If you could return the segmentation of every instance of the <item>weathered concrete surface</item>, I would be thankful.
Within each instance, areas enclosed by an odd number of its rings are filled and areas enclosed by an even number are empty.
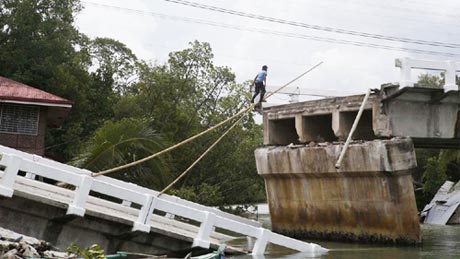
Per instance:
[[[283,145],[305,143],[312,141],[318,142],[342,140],[346,138],[363,99],[363,95],[331,98],[269,107],[264,109],[264,144],[269,145]],[[372,107],[376,99],[376,95],[371,95],[367,103],[356,134],[358,139],[373,139],[372,126]]]
[[[296,237],[325,239],[401,243],[417,243],[421,241],[421,237],[412,181],[411,172],[416,166],[414,148],[410,139],[392,139],[355,143],[351,144],[339,171],[334,167],[342,145],[332,144],[317,145],[312,147],[303,145],[278,147],[266,147],[257,149],[255,153],[258,173],[264,178],[268,198],[273,231]]]
[[[382,85],[380,90],[372,94],[365,106],[363,114],[352,139],[369,140],[379,138],[402,137],[412,137],[415,147],[450,148],[460,148],[460,91],[445,92],[441,89],[414,87],[399,88],[399,85]],[[264,145],[282,145],[308,143],[312,141],[317,142],[345,140],[348,135],[363,99],[364,95],[357,95],[353,96],[339,97],[269,107],[264,109]]]
[[[375,134],[380,137],[403,136],[410,136],[413,140],[416,147],[447,148],[460,148],[460,91],[453,91],[445,92],[441,89],[426,88],[418,87],[410,87],[399,89],[397,85],[389,85],[382,88],[379,97],[379,102],[374,105],[374,121],[373,126]]]
[[[66,216],[66,209],[45,204],[16,196],[12,198],[1,198],[0,203],[0,226],[18,232],[41,239],[48,241],[54,246],[63,251],[73,242],[82,247],[87,247],[93,244],[97,243],[108,253],[115,253],[118,251],[123,251],[142,252],[152,254],[163,254],[169,251],[190,249],[191,241],[182,240],[153,232],[149,233],[145,233],[131,232],[132,225],[127,222],[116,222],[106,219],[93,216],[85,216],[85,218],[73,216]]]
[[[67,205],[73,198],[73,193],[69,190],[52,185],[20,177],[15,182],[15,191],[12,198],[5,198],[0,195],[0,227],[45,240],[64,251],[73,241],[82,247],[87,247],[95,243],[99,244],[107,253],[115,253],[119,251],[139,252],[150,254],[164,254],[168,252],[188,249],[192,246],[193,239],[199,231],[199,227],[167,218],[159,215],[153,215],[151,222],[151,229],[150,233],[138,232],[132,232],[132,221],[137,218],[138,210],[125,206],[94,197],[89,197],[86,206],[86,213],[84,218],[66,215]],[[212,248],[216,249],[218,245],[231,239],[233,237],[224,234],[213,232],[210,239]]]

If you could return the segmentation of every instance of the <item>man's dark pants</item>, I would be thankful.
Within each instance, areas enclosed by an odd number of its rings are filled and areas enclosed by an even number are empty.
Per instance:
[[[253,103],[256,97],[259,93],[260,91],[260,99],[259,103],[261,103],[263,100],[264,94],[266,93],[265,86],[263,83],[264,82],[256,82],[255,85],[255,93],[253,97],[252,98],[251,102]]]

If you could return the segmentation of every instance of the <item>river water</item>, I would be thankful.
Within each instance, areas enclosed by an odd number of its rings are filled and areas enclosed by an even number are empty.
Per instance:
[[[439,226],[435,225],[421,225],[423,241],[421,245],[417,246],[393,246],[373,245],[333,242],[306,240],[304,241],[315,243],[329,249],[329,253],[319,256],[312,256],[308,254],[294,253],[290,250],[282,247],[271,245],[267,248],[267,253],[259,258],[319,258],[323,259],[330,258],[356,259],[360,258],[381,259],[387,259],[400,258],[404,259],[421,258],[439,259],[450,258],[460,258],[460,225]],[[263,223],[265,227],[270,228],[270,219],[268,214],[259,214],[258,220]],[[249,255],[243,256],[234,256],[229,258],[238,259],[248,259],[253,257]]]

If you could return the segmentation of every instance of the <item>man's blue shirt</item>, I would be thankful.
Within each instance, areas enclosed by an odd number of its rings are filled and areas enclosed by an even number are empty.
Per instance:
[[[262,71],[258,73],[256,80],[256,82],[263,82],[263,80],[265,77],[266,75],[267,77],[267,71],[263,70]]]

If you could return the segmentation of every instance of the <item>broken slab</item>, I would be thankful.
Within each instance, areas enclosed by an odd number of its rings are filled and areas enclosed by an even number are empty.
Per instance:
[[[420,215],[423,222],[427,224],[443,225],[450,224],[460,224],[460,182],[457,182],[454,186],[454,182],[446,181],[440,188],[430,203],[425,206]]]
[[[416,165],[414,148],[410,138],[395,138],[388,140],[360,141],[351,144],[339,170],[334,167],[344,143],[323,143],[316,145],[294,145],[278,147],[267,147],[259,148],[255,151],[258,174],[264,178],[267,194],[273,231],[299,238],[311,238],[331,240],[347,240],[365,242],[398,243],[419,243],[421,239],[419,220],[416,206],[411,174]]]
[[[378,138],[405,137],[411,137],[416,147],[433,148],[458,148],[460,144],[460,91],[454,91],[444,92],[444,89],[434,88],[410,87],[401,88],[394,84],[381,85],[381,89],[372,93],[364,107],[364,111],[352,139],[371,140]],[[353,96],[337,97],[268,107],[263,109],[264,145],[283,145],[308,143],[312,141],[317,142],[325,142],[342,141],[346,139],[365,95],[355,95]]]

